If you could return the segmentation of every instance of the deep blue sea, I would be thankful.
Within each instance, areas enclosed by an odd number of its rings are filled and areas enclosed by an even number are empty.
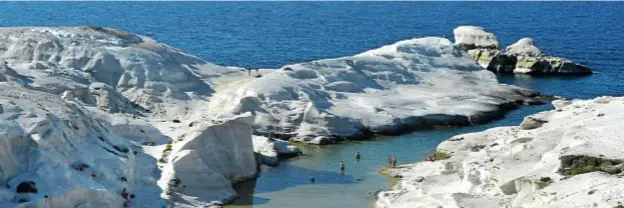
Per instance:
[[[452,31],[456,26],[468,24],[483,26],[497,35],[502,47],[524,37],[532,37],[545,53],[569,58],[588,66],[598,73],[588,77],[550,77],[502,76],[501,81],[572,99],[594,97],[603,95],[624,96],[624,2],[0,2],[0,26],[67,26],[92,25],[118,28],[153,37],[159,41],[188,51],[205,59],[222,65],[252,67],[279,67],[286,64],[319,59],[347,56],[405,39],[432,35],[452,37]],[[304,147],[306,156],[285,161],[279,168],[266,168],[258,179],[244,184],[242,198],[234,203],[242,206],[269,207],[369,207],[376,199],[367,193],[388,188],[389,181],[376,172],[385,164],[386,155],[396,155],[401,163],[418,161],[435,148],[439,142],[455,134],[478,131],[497,126],[516,125],[527,115],[538,111],[551,109],[550,104],[536,107],[525,107],[511,112],[503,119],[479,126],[431,131],[423,131],[397,137],[322,147]],[[344,159],[348,166],[345,176],[338,174],[338,163]],[[357,150],[363,153],[363,159],[356,163],[352,156]],[[317,184],[310,184],[308,178],[315,176]]]

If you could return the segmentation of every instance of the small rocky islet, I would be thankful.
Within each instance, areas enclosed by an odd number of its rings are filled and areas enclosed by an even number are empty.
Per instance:
[[[503,74],[511,74],[550,75],[588,75],[593,73],[588,67],[573,62],[565,58],[552,56],[544,54],[537,46],[532,38],[522,38],[515,43],[506,47],[504,51],[500,51],[498,39],[495,35],[478,26],[461,26],[454,29],[455,43],[462,46],[478,64],[490,71]]]

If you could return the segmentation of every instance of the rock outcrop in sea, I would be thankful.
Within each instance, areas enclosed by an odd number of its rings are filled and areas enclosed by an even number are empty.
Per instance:
[[[481,132],[457,135],[441,143],[432,157],[425,161],[411,165],[405,165],[390,171],[392,175],[400,175],[403,179],[390,191],[380,192],[376,207],[408,208],[425,207],[497,207],[532,208],[581,207],[624,207],[624,181],[623,177],[624,145],[624,112],[624,97],[599,97],[592,100],[554,101],[555,110],[542,112],[526,117],[519,126],[494,128]]]
[[[375,134],[398,134],[414,130],[436,126],[456,126],[477,124],[501,117],[506,110],[513,108],[518,104],[536,103],[534,97],[539,93],[527,89],[498,83],[495,75],[476,64],[462,48],[443,38],[428,37],[402,41],[353,56],[288,65],[281,69],[245,83],[239,86],[215,95],[209,108],[214,110],[214,117],[228,117],[251,111],[257,116],[254,125],[256,134],[268,136],[274,134],[284,139],[315,144],[326,144],[349,139],[366,139]]]
[[[533,39],[529,38],[522,38],[515,43],[505,48],[505,52],[499,49],[499,43],[495,35],[486,31],[484,28],[473,26],[459,26],[454,31],[455,43],[465,48],[470,55],[478,64],[491,71],[498,73],[513,73],[537,75],[586,75],[592,73],[591,69],[564,58],[545,55],[535,44]]]

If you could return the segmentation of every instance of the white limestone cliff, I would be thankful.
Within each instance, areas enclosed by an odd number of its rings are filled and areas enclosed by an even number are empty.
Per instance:
[[[173,203],[183,207],[225,200],[235,196],[230,184],[256,175],[256,163],[251,142],[250,122],[239,122],[240,118],[224,118],[221,130],[239,132],[234,135],[209,136],[217,126],[196,130],[212,121],[195,118],[203,114],[216,85],[248,77],[240,68],[218,66],[175,48],[157,42],[150,38],[114,29],[97,27],[20,27],[16,28],[0,28],[0,144],[1,151],[0,174],[8,188],[0,190],[0,207],[121,207],[125,198],[132,198],[127,205],[134,207],[160,207]],[[213,172],[195,176],[194,180],[211,182],[204,186],[191,187],[180,194],[196,198],[186,204],[161,196],[168,186],[159,187],[156,182],[177,174],[187,178],[193,175],[186,170],[185,161],[194,161],[204,159],[204,168]],[[187,148],[176,152],[165,159],[178,158],[172,163],[181,165],[168,169],[158,162],[163,159],[162,150],[167,148],[172,139],[178,140],[179,135],[199,134],[185,141],[208,145],[200,149]],[[36,184],[37,193],[17,193],[18,185],[29,186],[30,182]],[[237,165],[219,165],[214,160],[222,159]],[[202,188],[214,195],[200,194]],[[206,152],[209,148],[224,150]],[[128,195],[122,197],[124,187]]]
[[[480,132],[454,136],[438,146],[435,156],[425,161],[410,165],[405,165],[390,171],[391,175],[403,177],[391,191],[380,192],[376,205],[381,208],[388,207],[443,207],[448,208],[471,207],[502,207],[527,208],[550,207],[618,207],[624,204],[622,164],[624,143],[623,141],[624,97],[600,97],[592,100],[554,101],[556,110],[542,112],[526,117],[519,127],[499,127]]]

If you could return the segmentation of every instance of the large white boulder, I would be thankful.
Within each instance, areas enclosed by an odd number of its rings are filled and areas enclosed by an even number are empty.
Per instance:
[[[291,145],[286,141],[259,136],[252,136],[254,151],[258,154],[261,163],[271,166],[275,166],[278,165],[280,157],[293,157],[302,154],[302,152],[297,146]]]
[[[468,49],[482,48],[487,49],[499,49],[499,43],[496,36],[491,33],[486,31],[484,28],[476,26],[459,26],[453,30],[454,35],[455,43],[460,45]]]
[[[555,207],[615,207],[624,203],[624,184],[621,178],[622,174],[624,154],[624,125],[621,121],[624,117],[624,97],[600,97],[593,100],[576,100],[560,106],[555,110],[538,113],[529,117],[522,124],[531,128],[509,127],[498,127],[481,132],[459,135],[441,143],[437,149],[438,160],[421,162],[416,164],[404,166],[391,171],[393,175],[400,175],[404,178],[390,191],[381,192],[376,206],[381,208],[388,207],[516,207],[520,208]],[[448,159],[438,156],[448,154]],[[539,125],[534,125],[535,121],[539,121]]]
[[[190,129],[184,139],[173,144],[173,148],[161,179],[159,185],[165,189],[173,190],[167,197],[179,207],[194,207],[210,205],[212,200],[227,201],[237,194],[232,188],[232,183],[239,182],[255,176],[258,171],[251,138],[253,117],[249,113],[234,118],[213,124],[201,124]],[[178,179],[184,188],[170,187],[169,182],[173,179]]]
[[[530,99],[529,95],[536,95],[534,91],[498,83],[494,74],[475,64],[463,50],[446,39],[430,37],[407,40],[349,57],[322,60],[285,66],[281,70],[242,84],[238,87],[213,95],[209,108],[215,117],[229,117],[251,111],[256,115],[254,124],[256,133],[267,136],[274,134],[286,139],[292,137],[299,141],[318,144],[322,144],[345,139],[361,139],[369,137],[372,133],[397,134],[416,129],[440,125],[468,125],[486,121],[501,116],[505,108]]]
[[[534,56],[539,56],[543,53],[542,52],[534,43],[533,39],[529,38],[522,38],[515,43],[511,45],[506,47],[505,51],[511,54],[521,55]]]
[[[279,156],[277,151],[276,151],[272,141],[268,138],[263,136],[255,136],[255,134],[252,138],[253,143],[254,151],[257,155],[260,162],[260,163],[271,166],[277,166],[279,163]]]

